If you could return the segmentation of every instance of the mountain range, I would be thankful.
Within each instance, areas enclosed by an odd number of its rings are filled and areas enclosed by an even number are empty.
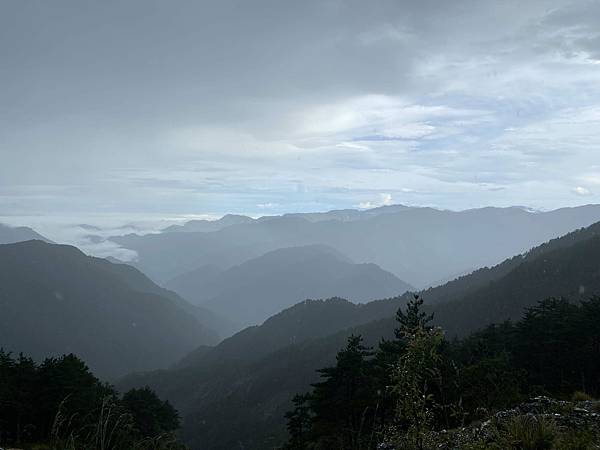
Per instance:
[[[278,249],[223,271],[212,265],[203,267],[179,276],[164,285],[195,304],[201,305],[234,322],[245,326],[259,324],[269,317],[298,302],[307,299],[339,296],[355,302],[363,302],[377,298],[394,297],[414,288],[390,273],[373,264],[356,264],[333,248],[322,245],[307,246]]]
[[[383,338],[392,338],[395,325],[394,311],[408,299],[407,295],[357,306],[341,299],[302,302],[272,317],[260,326],[246,329],[210,349],[202,348],[188,355],[174,369],[132,375],[120,381],[121,388],[148,384],[175,403],[184,416],[183,436],[192,449],[224,449],[239,446],[250,449],[269,448],[278,444],[285,434],[283,414],[289,408],[293,394],[307,390],[318,378],[316,369],[330,365],[350,334],[362,334],[367,345],[375,346]],[[550,241],[526,253],[515,256],[493,267],[481,269],[441,286],[420,292],[435,315],[435,323],[447,331],[448,336],[463,335],[487,325],[521,317],[525,309],[550,296],[565,296],[575,301],[600,294],[600,222],[591,226]]]
[[[119,379],[119,389],[149,385],[176,406],[184,418],[182,436],[192,449],[269,448],[279,445],[285,435],[283,415],[295,393],[306,391],[319,377],[315,370],[330,365],[350,334],[361,334],[369,347],[393,336],[395,311],[409,299],[415,289],[396,274],[408,273],[408,281],[416,280],[425,303],[449,338],[464,336],[487,325],[520,318],[527,308],[548,297],[566,297],[575,302],[600,293],[600,222],[593,223],[600,207],[591,206],[536,213],[519,208],[487,208],[458,212],[395,206],[366,211],[346,210],[251,219],[243,216],[226,216],[220,221],[198,221],[147,236],[131,235],[111,238],[138,253],[137,268],[118,261],[87,256],[73,247],[34,240],[0,245],[0,343],[6,350],[31,354],[35,359],[72,352],[83,358],[102,379]],[[6,239],[24,239],[36,232],[28,228],[8,230]],[[160,287],[138,268],[148,268],[166,287]],[[470,273],[430,288],[432,282],[466,272]],[[244,325],[252,325],[221,341]]]
[[[420,290],[482,267],[493,265],[551,239],[600,220],[600,205],[594,205],[560,209],[547,212],[533,212],[520,207],[471,209],[459,212],[398,205],[364,211],[344,210],[325,213],[298,214],[238,220],[215,231],[165,232],[156,234],[115,236],[109,239],[137,253],[138,258],[133,264],[157,282],[165,283],[179,276],[210,265],[228,269],[277,249],[312,245],[328,245],[357,263],[373,263]]]
[[[206,232],[217,231],[232,225],[235,225],[253,222],[253,218],[247,216],[231,214],[228,214],[217,220],[192,220],[188,221],[182,225],[172,225],[164,229],[163,232],[167,233],[174,232]]]

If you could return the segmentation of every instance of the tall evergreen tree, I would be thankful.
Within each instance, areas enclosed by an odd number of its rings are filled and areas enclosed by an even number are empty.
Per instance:
[[[411,334],[406,351],[401,357],[395,375],[396,384],[394,388],[398,395],[397,413],[400,423],[406,430],[406,443],[419,450],[423,450],[424,436],[434,425],[437,407],[436,396],[438,392],[441,369],[441,358],[440,350],[443,340],[443,334],[440,329],[425,328],[422,322],[411,328]]]
[[[578,306],[563,298],[550,298],[539,302],[535,307],[527,308],[523,318],[517,325],[517,335],[514,352],[517,364],[527,371],[530,385],[539,387],[546,391],[569,393],[575,382],[581,388],[582,375],[580,370],[581,354],[581,349],[584,343],[584,334],[578,324]]]
[[[428,324],[433,320],[433,313],[429,314],[422,310],[424,302],[423,298],[416,294],[407,302],[406,311],[405,313],[400,307],[396,314],[396,319],[399,325],[399,327],[395,329],[395,334],[397,339],[405,338],[410,336],[421,329],[428,329],[432,327]]]
[[[375,411],[372,402],[374,396],[370,371],[370,359],[372,352],[362,344],[362,336],[352,336],[348,338],[347,346],[337,354],[335,366],[318,370],[323,380],[313,385],[314,389],[310,401],[310,406],[315,415],[312,424],[312,431],[318,449],[358,450],[363,448],[370,439],[369,431]]]
[[[177,412],[168,401],[163,401],[148,387],[137,389],[132,389],[124,394],[122,399],[122,403],[125,408],[133,417],[135,429],[140,433],[142,437],[151,437],[172,432],[179,428],[180,424],[180,419]]]
[[[310,409],[309,402],[311,397],[310,394],[296,394],[292,400],[294,407],[293,409],[285,414],[285,417],[287,421],[287,428],[289,436],[288,442],[286,446],[286,450],[301,450],[305,449],[310,439],[312,416]]]
[[[410,336],[419,328],[430,328],[429,324],[433,319],[433,314],[428,314],[422,310],[424,302],[422,297],[415,295],[407,302],[405,312],[400,307],[396,313],[397,326],[395,330],[395,339],[389,340],[381,339],[373,362],[373,377],[379,402],[376,426],[378,430],[382,430],[394,420],[397,401],[397,393],[391,388],[394,383],[393,376],[394,370],[398,363],[399,359],[404,353]]]

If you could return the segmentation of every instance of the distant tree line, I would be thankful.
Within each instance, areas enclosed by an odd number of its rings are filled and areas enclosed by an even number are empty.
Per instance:
[[[376,349],[366,348],[360,336],[350,336],[346,347],[338,353],[336,365],[319,370],[320,382],[313,384],[311,392],[293,397],[293,409],[286,414],[289,437],[286,449],[358,450],[373,449],[384,440],[401,443],[395,448],[424,449],[423,439],[429,431],[455,428],[488,416],[491,412],[508,408],[534,395],[547,395],[559,398],[569,398],[577,391],[593,396],[600,396],[600,296],[576,304],[564,299],[550,298],[525,311],[523,318],[515,323],[508,322],[490,326],[461,340],[447,340],[441,329],[430,326],[433,317],[422,312],[423,300],[415,295],[404,311],[398,310],[395,339],[381,341]]]
[[[110,385],[103,383],[93,375],[84,362],[71,354],[56,358],[48,358],[40,364],[22,354],[15,356],[0,349],[0,445],[15,445],[21,448],[30,448],[54,450],[91,450],[172,449],[185,448],[178,443],[173,433],[181,425],[178,413],[168,402],[160,400],[150,388],[131,389],[121,397]]]

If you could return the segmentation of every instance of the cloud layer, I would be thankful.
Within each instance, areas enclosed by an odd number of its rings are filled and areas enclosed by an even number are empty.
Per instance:
[[[295,2],[265,1],[173,2],[141,1],[125,2],[13,2],[3,5],[0,17],[0,137],[0,215],[46,215],[127,214],[156,217],[233,212],[260,214],[400,203],[459,208],[487,205],[524,205],[547,208],[600,201],[600,1],[392,1],[370,2],[343,0]]]

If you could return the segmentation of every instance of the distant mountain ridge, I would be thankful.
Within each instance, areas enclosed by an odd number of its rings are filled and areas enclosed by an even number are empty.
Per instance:
[[[231,214],[228,214],[217,220],[190,220],[181,225],[172,225],[164,229],[163,232],[167,233],[176,232],[206,232],[217,231],[226,227],[233,225],[249,223],[255,220],[247,216]]]
[[[215,333],[200,323],[197,315],[192,312],[193,307],[177,296],[155,285],[135,268],[87,256],[74,247],[47,243],[40,241],[27,241],[19,243],[0,245],[0,345],[9,351],[23,352],[37,358],[73,352],[85,359],[92,369],[102,377],[116,377],[131,371],[166,367],[199,345],[215,343],[218,339]]]
[[[417,288],[427,287],[436,281],[480,267],[493,265],[551,239],[600,220],[600,205],[591,205],[545,212],[532,212],[519,207],[505,208],[482,208],[456,212],[429,208],[404,207],[400,205],[364,211],[334,211],[327,213],[301,214],[267,217],[229,226],[213,232],[165,233],[142,236],[134,235],[111,237],[112,241],[138,253],[136,266],[156,280],[162,283],[211,263],[225,270],[279,248],[322,244],[332,247],[356,262],[376,264]]]
[[[221,272],[213,266],[207,266],[175,278],[164,285],[196,304],[201,305],[235,322],[245,325],[260,324],[270,316],[303,300],[313,298],[326,298],[338,296],[357,302],[363,302],[377,298],[398,296],[413,288],[390,273],[383,270],[374,264],[355,264],[348,258],[333,248],[321,244],[299,247],[284,248],[272,251]]]
[[[8,244],[30,240],[38,240],[46,242],[51,242],[50,240],[36,232],[36,231],[28,227],[13,227],[0,223],[0,244]]]

